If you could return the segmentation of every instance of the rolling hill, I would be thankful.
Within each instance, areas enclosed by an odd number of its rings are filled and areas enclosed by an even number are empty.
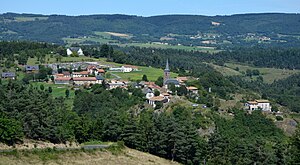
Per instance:
[[[243,14],[227,16],[211,16],[189,15],[167,15],[146,17],[127,15],[91,15],[75,16],[53,15],[18,14],[14,13],[5,13],[0,16],[0,40],[24,40],[43,41],[64,44],[63,38],[80,38],[99,37],[96,32],[111,32],[110,34],[118,33],[133,36],[125,38],[121,36],[112,35],[110,39],[115,40],[120,43],[127,43],[138,42],[142,43],[153,42],[160,42],[174,45],[178,45],[217,46],[229,44],[248,45],[260,43],[264,43],[282,45],[299,45],[300,41],[300,14],[294,14],[273,13],[257,14]],[[98,40],[88,40],[84,43],[94,43]]]

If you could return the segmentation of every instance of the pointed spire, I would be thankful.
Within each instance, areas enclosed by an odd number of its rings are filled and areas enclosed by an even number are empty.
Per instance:
[[[169,63],[167,58],[166,65],[166,66],[165,70],[167,71],[171,70],[169,68]]]

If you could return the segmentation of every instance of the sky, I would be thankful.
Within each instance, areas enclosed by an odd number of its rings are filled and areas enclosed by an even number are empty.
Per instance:
[[[12,12],[19,13],[48,14],[77,15],[104,14],[123,14],[143,16],[147,16],[171,14],[183,14],[206,15],[214,16],[215,15],[227,15],[249,13],[264,13],[268,12],[292,13],[300,13],[300,0],[1,0],[0,13]]]

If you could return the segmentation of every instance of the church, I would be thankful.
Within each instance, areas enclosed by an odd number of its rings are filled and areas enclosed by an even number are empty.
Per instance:
[[[177,87],[181,86],[180,85],[179,81],[176,79],[172,79],[170,76],[170,71],[169,62],[167,58],[166,65],[166,66],[164,70],[164,86],[167,90],[169,88],[167,87],[171,84],[173,84]]]

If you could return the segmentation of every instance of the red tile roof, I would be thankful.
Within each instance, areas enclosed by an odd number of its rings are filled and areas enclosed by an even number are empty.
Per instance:
[[[70,81],[71,78],[69,77],[59,77],[54,80],[56,81]]]
[[[72,79],[74,80],[72,81],[97,81],[96,77],[76,77]]]
[[[98,69],[98,72],[101,73],[105,73],[105,70],[102,69]]]

